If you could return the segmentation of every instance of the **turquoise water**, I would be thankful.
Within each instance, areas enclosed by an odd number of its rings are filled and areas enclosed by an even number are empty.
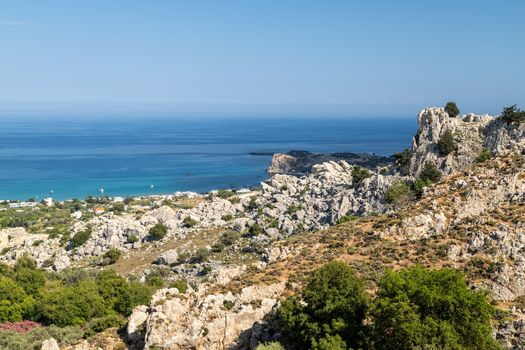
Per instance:
[[[417,129],[414,116],[368,116],[308,117],[292,116],[279,118],[262,116],[238,117],[214,117],[195,115],[187,117],[132,117],[95,115],[91,117],[82,116],[68,117],[3,116],[0,122],[0,199],[25,199],[33,197],[48,197],[51,190],[56,199],[80,198],[98,194],[98,188],[104,188],[106,194],[123,196],[192,191],[203,192],[218,188],[234,188],[257,185],[267,177],[266,173],[271,157],[250,155],[249,152],[284,152],[295,149],[317,152],[334,152],[338,151],[365,152],[388,155],[410,146],[411,138]]]

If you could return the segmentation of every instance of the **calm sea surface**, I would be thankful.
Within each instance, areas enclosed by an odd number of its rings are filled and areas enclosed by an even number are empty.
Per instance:
[[[234,188],[257,185],[267,177],[266,173],[271,157],[250,155],[249,152],[285,152],[291,150],[306,150],[314,152],[334,152],[338,151],[365,152],[388,155],[410,146],[411,138],[417,127],[415,117],[411,116],[286,117],[227,117],[215,118],[207,116],[177,117],[130,118],[98,115],[93,117],[49,117],[5,116],[0,119],[0,199],[23,199],[49,196],[52,190],[56,199],[80,198],[98,194],[98,188],[104,188],[106,194],[123,196],[190,191],[202,192],[219,188]]]

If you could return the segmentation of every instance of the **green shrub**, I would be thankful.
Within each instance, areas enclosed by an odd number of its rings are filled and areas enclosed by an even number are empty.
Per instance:
[[[170,288],[176,288],[180,291],[179,292],[183,294],[186,293],[188,285],[187,284],[186,280],[182,278],[179,279],[175,281],[170,284]]]
[[[457,147],[454,137],[451,131],[447,130],[441,137],[439,141],[438,142],[438,147],[439,153],[441,156],[445,156],[455,151],[456,151]]]
[[[354,187],[358,187],[365,179],[371,176],[370,171],[367,169],[356,165],[353,167],[352,176],[352,183]]]
[[[223,305],[226,310],[230,310],[234,307],[235,303],[233,301],[229,300],[225,300],[223,303]]]
[[[207,261],[208,257],[209,257],[210,253],[207,248],[200,248],[198,249],[197,249],[192,258],[192,262],[197,263],[201,263]]]
[[[253,226],[252,224],[248,230],[248,234],[251,236],[256,236],[261,234],[264,232],[263,228],[260,224],[254,223]]]
[[[445,107],[445,111],[451,118],[456,117],[459,115],[460,111],[455,102],[447,102],[446,106]]]
[[[412,192],[409,186],[405,181],[401,180],[397,180],[387,190],[385,195],[385,199],[387,203],[392,204],[396,206],[400,206],[405,205],[409,203],[412,197]]]
[[[411,186],[411,190],[416,198],[419,199],[421,198],[424,192],[424,189],[432,184],[432,181],[425,179],[418,178],[413,182]]]
[[[258,207],[256,200],[256,197],[252,197],[249,202],[245,209],[249,212],[256,210]]]
[[[152,272],[151,272],[145,277],[145,281],[147,285],[152,287],[156,289],[159,289],[164,287],[164,280],[160,274],[156,271]]]
[[[433,183],[440,181],[442,174],[437,168],[435,164],[429,161],[427,161],[424,165],[422,170],[421,171],[419,178],[423,180],[427,180]]]
[[[22,287],[27,294],[31,295],[35,294],[42,289],[46,281],[45,273],[41,270],[24,267],[17,270],[15,280],[18,285]]]
[[[135,235],[131,235],[127,237],[127,243],[131,243],[131,244],[135,243],[139,241],[139,238]]]
[[[90,337],[105,330],[109,328],[115,328],[113,327],[119,328],[123,326],[126,322],[125,318],[120,315],[116,314],[111,314],[100,318],[96,318],[88,322],[86,326],[86,330],[83,337]]]
[[[33,298],[26,294],[23,288],[18,285],[15,281],[8,277],[0,276],[0,322],[13,321],[21,321],[25,318],[24,316],[31,311],[34,302]]]
[[[486,161],[492,158],[492,153],[489,149],[485,148],[484,148],[481,153],[477,156],[476,161],[477,163],[481,163]]]
[[[509,107],[505,107],[502,112],[500,118],[505,122],[508,124],[512,124],[515,123],[519,125],[524,122],[525,122],[525,112],[520,109],[515,105]]]
[[[121,257],[122,253],[121,251],[115,248],[113,248],[109,250],[103,255],[102,265],[110,265],[116,263],[120,257]]]
[[[230,190],[226,190],[222,189],[217,191],[216,196],[223,199],[227,199],[235,195],[235,192],[234,192]]]
[[[340,224],[348,222],[355,221],[359,219],[360,218],[351,214],[346,214],[346,215],[340,218],[337,222],[337,224]]]
[[[218,241],[213,244],[211,248],[214,253],[219,253],[223,251],[225,247],[224,243],[223,243],[220,241]]]
[[[495,310],[488,302],[486,293],[470,289],[461,273],[451,269],[427,270],[420,266],[416,266],[397,272],[387,272],[380,281],[378,293],[372,309],[371,315],[373,322],[373,340],[376,349],[422,349],[431,347],[442,349],[499,349],[500,347],[492,337],[491,319]]]
[[[222,243],[226,246],[229,246],[235,244],[235,243],[240,237],[239,233],[235,231],[227,231],[222,234],[221,239]]]
[[[233,204],[238,204],[240,202],[240,198],[237,196],[233,196],[227,199]]]
[[[167,227],[164,224],[158,223],[154,225],[154,226],[150,228],[149,233],[150,237],[154,240],[160,240],[165,237],[168,231]]]
[[[229,221],[233,220],[233,215],[231,214],[227,214],[225,215],[224,215],[220,218],[223,220],[228,222]]]
[[[254,349],[257,350],[285,350],[285,349],[280,343],[276,342],[270,342],[266,343],[260,344]]]
[[[92,228],[90,227],[85,228],[87,229],[78,232],[72,237],[71,242],[71,247],[74,248],[82,246],[82,245],[88,241],[91,236],[92,232]]]
[[[183,226],[187,228],[190,228],[196,226],[198,222],[189,216],[188,216],[183,219]]]
[[[361,335],[364,330],[363,322],[366,314],[368,301],[363,284],[355,275],[352,269],[345,263],[334,261],[323,266],[313,274],[300,297],[292,297],[284,300],[278,312],[278,316],[281,326],[285,333],[296,346],[301,349],[312,348],[317,349],[322,344],[338,343],[341,348],[357,348],[363,345]]]
[[[402,152],[393,154],[393,156],[397,165],[402,168],[405,169],[409,166],[413,155],[413,151],[412,150],[407,148],[408,149],[403,150]]]

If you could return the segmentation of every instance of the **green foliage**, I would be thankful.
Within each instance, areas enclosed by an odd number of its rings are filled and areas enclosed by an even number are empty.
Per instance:
[[[370,171],[367,169],[356,165],[353,167],[352,176],[352,183],[354,187],[358,187],[365,179],[371,176]]]
[[[378,294],[371,313],[373,321],[373,337],[375,348],[380,349],[403,349],[426,348],[430,347],[442,349],[499,349],[498,345],[491,335],[492,331],[490,322],[494,314],[494,308],[488,303],[486,293],[470,289],[461,273],[451,269],[427,270],[420,266],[416,266],[397,272],[387,272],[380,282]]]
[[[66,345],[70,345],[77,342],[83,338],[84,332],[80,327],[66,327],[62,328],[51,326],[46,328],[40,327],[25,333],[19,332],[13,330],[7,331],[0,330],[0,349],[18,350],[37,349],[41,349],[43,341],[48,339],[53,338],[62,346]]]
[[[240,237],[239,233],[235,231],[226,231],[228,232],[224,232],[221,237],[221,241],[225,246],[229,246],[235,244],[235,243]]]
[[[240,198],[237,196],[233,196],[227,199],[233,204],[238,204],[240,202]]]
[[[115,248],[108,250],[103,256],[101,265],[110,265],[116,263],[120,257],[121,257],[122,253],[121,251]]]
[[[217,191],[216,196],[223,199],[227,199],[235,195],[235,192],[234,192],[230,190],[226,190],[222,189]]]
[[[161,223],[158,223],[154,225],[154,226],[150,228],[149,233],[150,237],[154,240],[160,240],[166,236],[168,230],[166,226],[165,225]]]
[[[118,203],[116,203],[109,208],[109,211],[117,213],[123,213],[125,210],[125,204],[120,202]]]
[[[187,284],[186,280],[182,278],[179,279],[175,281],[170,284],[170,288],[176,288],[180,291],[179,292],[183,294],[186,293],[188,285]]]
[[[481,153],[477,156],[476,161],[477,163],[481,163],[486,161],[492,158],[492,153],[489,149],[485,148],[484,148]]]
[[[459,115],[460,111],[455,102],[450,101],[449,103],[448,101],[445,107],[445,111],[451,118],[456,117]]]
[[[404,269],[398,272],[387,271],[380,280],[379,289],[374,300],[369,301],[361,280],[356,277],[349,266],[341,262],[330,262],[315,272],[300,296],[286,299],[278,311],[278,323],[294,349],[337,349],[362,348],[382,350],[407,349],[500,349],[499,345],[492,337],[491,323],[496,311],[489,303],[485,292],[472,290],[466,282],[462,273],[449,269],[429,270],[419,266]]]
[[[385,197],[387,203],[391,204],[396,206],[405,205],[412,199],[412,192],[410,187],[405,181],[401,180],[397,180],[390,186],[386,192]]]
[[[25,292],[31,295],[37,294],[38,291],[42,289],[46,281],[45,273],[41,270],[24,267],[16,270],[16,275],[15,280],[17,284],[23,288]]]
[[[363,321],[366,314],[368,300],[363,284],[355,275],[352,269],[345,263],[335,261],[327,264],[315,272],[309,281],[300,298],[292,297],[285,300],[279,310],[279,320],[288,337],[300,348],[329,349],[328,344],[337,344],[338,348],[357,347],[361,344],[362,334],[364,330]]]
[[[263,228],[260,224],[254,223],[253,226],[252,224],[248,230],[248,234],[251,236],[256,236],[261,234],[264,232]]]
[[[100,318],[96,318],[90,321],[86,325],[86,330],[83,337],[90,337],[105,330],[109,328],[119,328],[123,326],[126,322],[125,318],[120,315],[116,314],[111,314]]]
[[[441,156],[445,156],[457,150],[457,145],[454,139],[454,137],[451,131],[447,129],[438,142],[438,147],[439,153]]]
[[[421,198],[424,192],[424,189],[429,186],[432,185],[432,181],[425,179],[418,178],[413,182],[411,186],[411,190],[417,199]]]
[[[519,125],[524,122],[525,122],[525,112],[520,109],[515,105],[512,106],[503,108],[503,110],[500,117],[502,120],[508,124],[512,124],[514,123],[518,125]]]
[[[427,161],[424,165],[422,170],[421,171],[419,178],[423,180],[427,180],[433,183],[440,181],[442,174],[437,168],[435,164],[429,161]]]
[[[198,222],[189,216],[188,216],[183,219],[183,226],[187,228],[190,228],[196,226]]]
[[[131,244],[135,243],[139,241],[139,238],[138,237],[134,235],[131,235],[127,237],[127,243],[131,243]]]
[[[251,198],[247,206],[246,207],[246,211],[250,212],[256,210],[258,207],[256,200],[256,198],[255,196]]]
[[[340,224],[348,222],[355,221],[359,219],[360,218],[351,214],[346,214],[346,215],[342,217],[338,220],[336,224]]]
[[[159,289],[164,287],[164,280],[158,271],[154,271],[145,276],[145,281],[147,285],[156,289]]]
[[[285,349],[280,343],[276,342],[267,342],[269,343],[260,344],[254,349],[256,350],[285,350]]]
[[[87,229],[78,232],[72,237],[71,242],[71,247],[74,248],[82,246],[82,245],[88,241],[91,236],[92,232],[92,228],[90,227],[85,228]]]
[[[231,214],[227,214],[225,215],[224,215],[220,218],[223,220],[228,222],[229,221],[233,220],[233,215]]]
[[[23,288],[18,285],[15,281],[8,277],[0,276],[0,322],[13,321],[22,321],[27,313],[32,309],[34,301],[33,298],[26,294]]]
[[[201,263],[207,261],[208,257],[209,257],[210,253],[207,248],[198,248],[194,254],[191,260],[195,263]]]
[[[231,310],[235,305],[235,303],[233,301],[229,300],[225,300],[223,303],[224,308],[227,310]]]
[[[413,155],[413,151],[412,150],[407,148],[402,151],[403,152],[393,154],[393,156],[397,165],[402,168],[407,168],[410,164]]]
[[[224,243],[223,243],[220,241],[218,241],[213,244],[211,248],[214,253],[219,253],[223,251],[225,247]]]

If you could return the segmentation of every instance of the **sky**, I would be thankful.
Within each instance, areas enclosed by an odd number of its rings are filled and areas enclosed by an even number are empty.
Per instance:
[[[450,100],[456,101],[463,112],[498,113],[503,106],[515,104],[525,107],[525,29],[523,24],[525,1],[521,0],[396,0],[316,0],[199,0],[189,1],[167,0],[0,0],[0,111],[89,110],[157,111],[222,110],[319,112],[328,111],[348,113],[367,112],[413,113],[425,106],[439,106]]]

